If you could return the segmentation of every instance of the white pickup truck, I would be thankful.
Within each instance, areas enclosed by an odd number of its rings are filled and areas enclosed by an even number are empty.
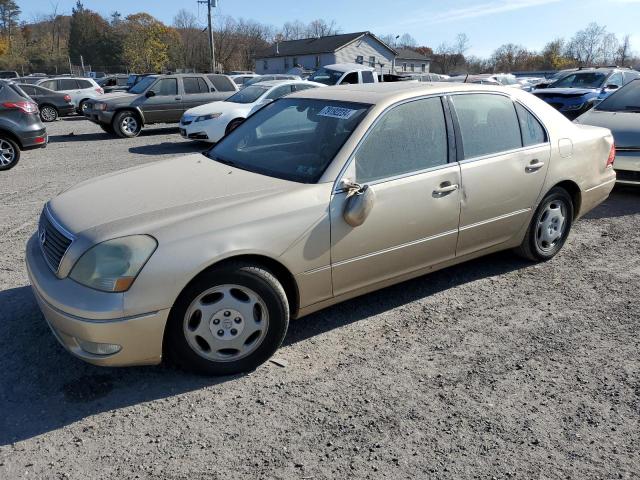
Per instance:
[[[354,63],[342,63],[340,64],[334,64],[325,66],[319,69],[310,76],[308,80],[331,86],[334,85],[341,85],[365,83],[378,83],[378,77],[374,67],[370,67]]]

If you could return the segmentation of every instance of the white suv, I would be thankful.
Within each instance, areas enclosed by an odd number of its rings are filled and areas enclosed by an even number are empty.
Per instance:
[[[70,77],[60,77],[56,78],[45,78],[36,83],[39,86],[70,95],[72,101],[75,105],[78,113],[84,113],[86,106],[86,100],[98,98],[104,94],[104,90],[92,78]]]

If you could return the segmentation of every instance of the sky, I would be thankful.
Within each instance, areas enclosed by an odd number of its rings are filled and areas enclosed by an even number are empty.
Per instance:
[[[640,52],[640,0],[491,0],[485,1],[465,0],[293,0],[219,0],[215,15],[250,19],[280,27],[285,21],[298,19],[305,22],[318,18],[335,21],[343,33],[367,30],[380,35],[390,34],[394,35],[411,34],[420,44],[434,48],[442,43],[453,41],[457,33],[466,33],[470,40],[470,54],[486,57],[499,46],[506,43],[520,44],[531,50],[539,50],[547,41],[560,37],[569,38],[578,30],[595,21],[620,37],[625,34],[632,34],[632,49]],[[84,0],[85,7],[107,16],[116,10],[124,15],[145,11],[169,25],[180,8],[191,10],[206,24],[206,9],[195,0],[172,2],[164,0]],[[23,12],[22,19],[28,21],[42,14],[50,13],[57,3],[59,13],[70,13],[76,0],[16,0]]]

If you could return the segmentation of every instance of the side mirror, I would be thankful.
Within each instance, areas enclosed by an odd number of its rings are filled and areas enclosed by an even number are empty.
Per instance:
[[[362,186],[358,184],[343,180],[342,185],[347,191],[347,198],[345,202],[343,213],[343,217],[346,223],[353,227],[362,225],[371,212],[375,202],[375,193],[368,185]]]
[[[145,96],[146,98],[150,98],[156,96],[156,93],[152,90],[150,90],[146,92]]]
[[[617,85],[613,84],[609,84],[604,88],[607,90],[612,90],[617,89],[620,87]]]

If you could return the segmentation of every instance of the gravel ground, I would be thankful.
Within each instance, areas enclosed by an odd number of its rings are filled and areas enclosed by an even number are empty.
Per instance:
[[[173,128],[153,128],[135,140],[113,140],[85,120],[69,119],[50,125],[51,143],[47,149],[25,153],[18,166],[0,177],[0,478],[141,479],[228,479],[232,478],[325,479],[364,478],[631,479],[640,477],[640,304],[636,298],[640,285],[640,190],[616,189],[608,201],[576,225],[563,252],[551,262],[533,266],[508,253],[494,255],[358,298],[293,323],[276,363],[269,362],[251,374],[219,379],[199,378],[168,366],[120,369],[96,368],[74,359],[57,344],[38,311],[23,267],[23,250],[45,200],[76,182],[115,170],[203,148],[180,139]]]

